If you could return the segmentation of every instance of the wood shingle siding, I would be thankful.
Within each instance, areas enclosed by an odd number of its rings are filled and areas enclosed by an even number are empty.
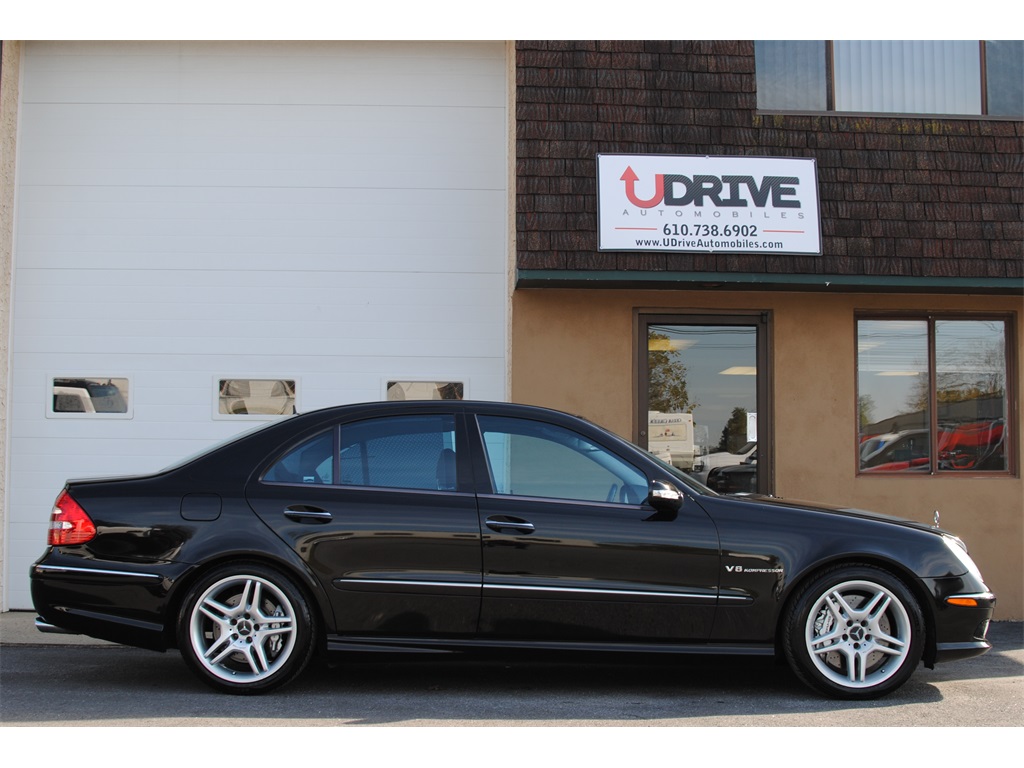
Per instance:
[[[516,44],[516,195],[517,265],[520,270],[581,270],[737,272],[761,274],[883,275],[898,278],[1024,278],[1024,122],[966,117],[761,114],[756,107],[754,44],[749,41],[521,41]],[[815,157],[822,214],[823,255],[816,257],[750,254],[603,253],[597,251],[596,156],[600,153]]]

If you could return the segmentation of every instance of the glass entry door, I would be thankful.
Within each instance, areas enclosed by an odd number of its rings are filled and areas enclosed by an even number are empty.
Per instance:
[[[714,316],[640,316],[640,376],[637,444],[722,493],[770,493],[772,484],[769,400],[767,392],[767,314]]]

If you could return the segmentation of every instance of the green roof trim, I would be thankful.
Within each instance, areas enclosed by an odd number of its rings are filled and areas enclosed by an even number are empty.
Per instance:
[[[516,288],[601,288],[756,290],[791,290],[829,292],[900,292],[1024,294],[1024,280],[1015,278],[953,277],[914,277],[871,275],[765,274],[748,273],[582,270],[521,270],[517,271]]]

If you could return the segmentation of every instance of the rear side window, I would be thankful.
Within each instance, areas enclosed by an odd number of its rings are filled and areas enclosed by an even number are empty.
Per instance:
[[[457,490],[454,416],[442,414],[428,414],[379,418],[343,425],[341,429],[340,484],[344,485],[431,490]]]
[[[322,433],[291,450],[275,463],[264,476],[264,482],[296,484],[333,484],[334,452],[334,432],[330,431]]]

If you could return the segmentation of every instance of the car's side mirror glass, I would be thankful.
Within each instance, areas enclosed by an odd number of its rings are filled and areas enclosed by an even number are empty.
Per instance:
[[[646,503],[660,513],[674,514],[678,512],[682,506],[684,497],[678,489],[669,483],[661,480],[654,480],[651,484]]]

